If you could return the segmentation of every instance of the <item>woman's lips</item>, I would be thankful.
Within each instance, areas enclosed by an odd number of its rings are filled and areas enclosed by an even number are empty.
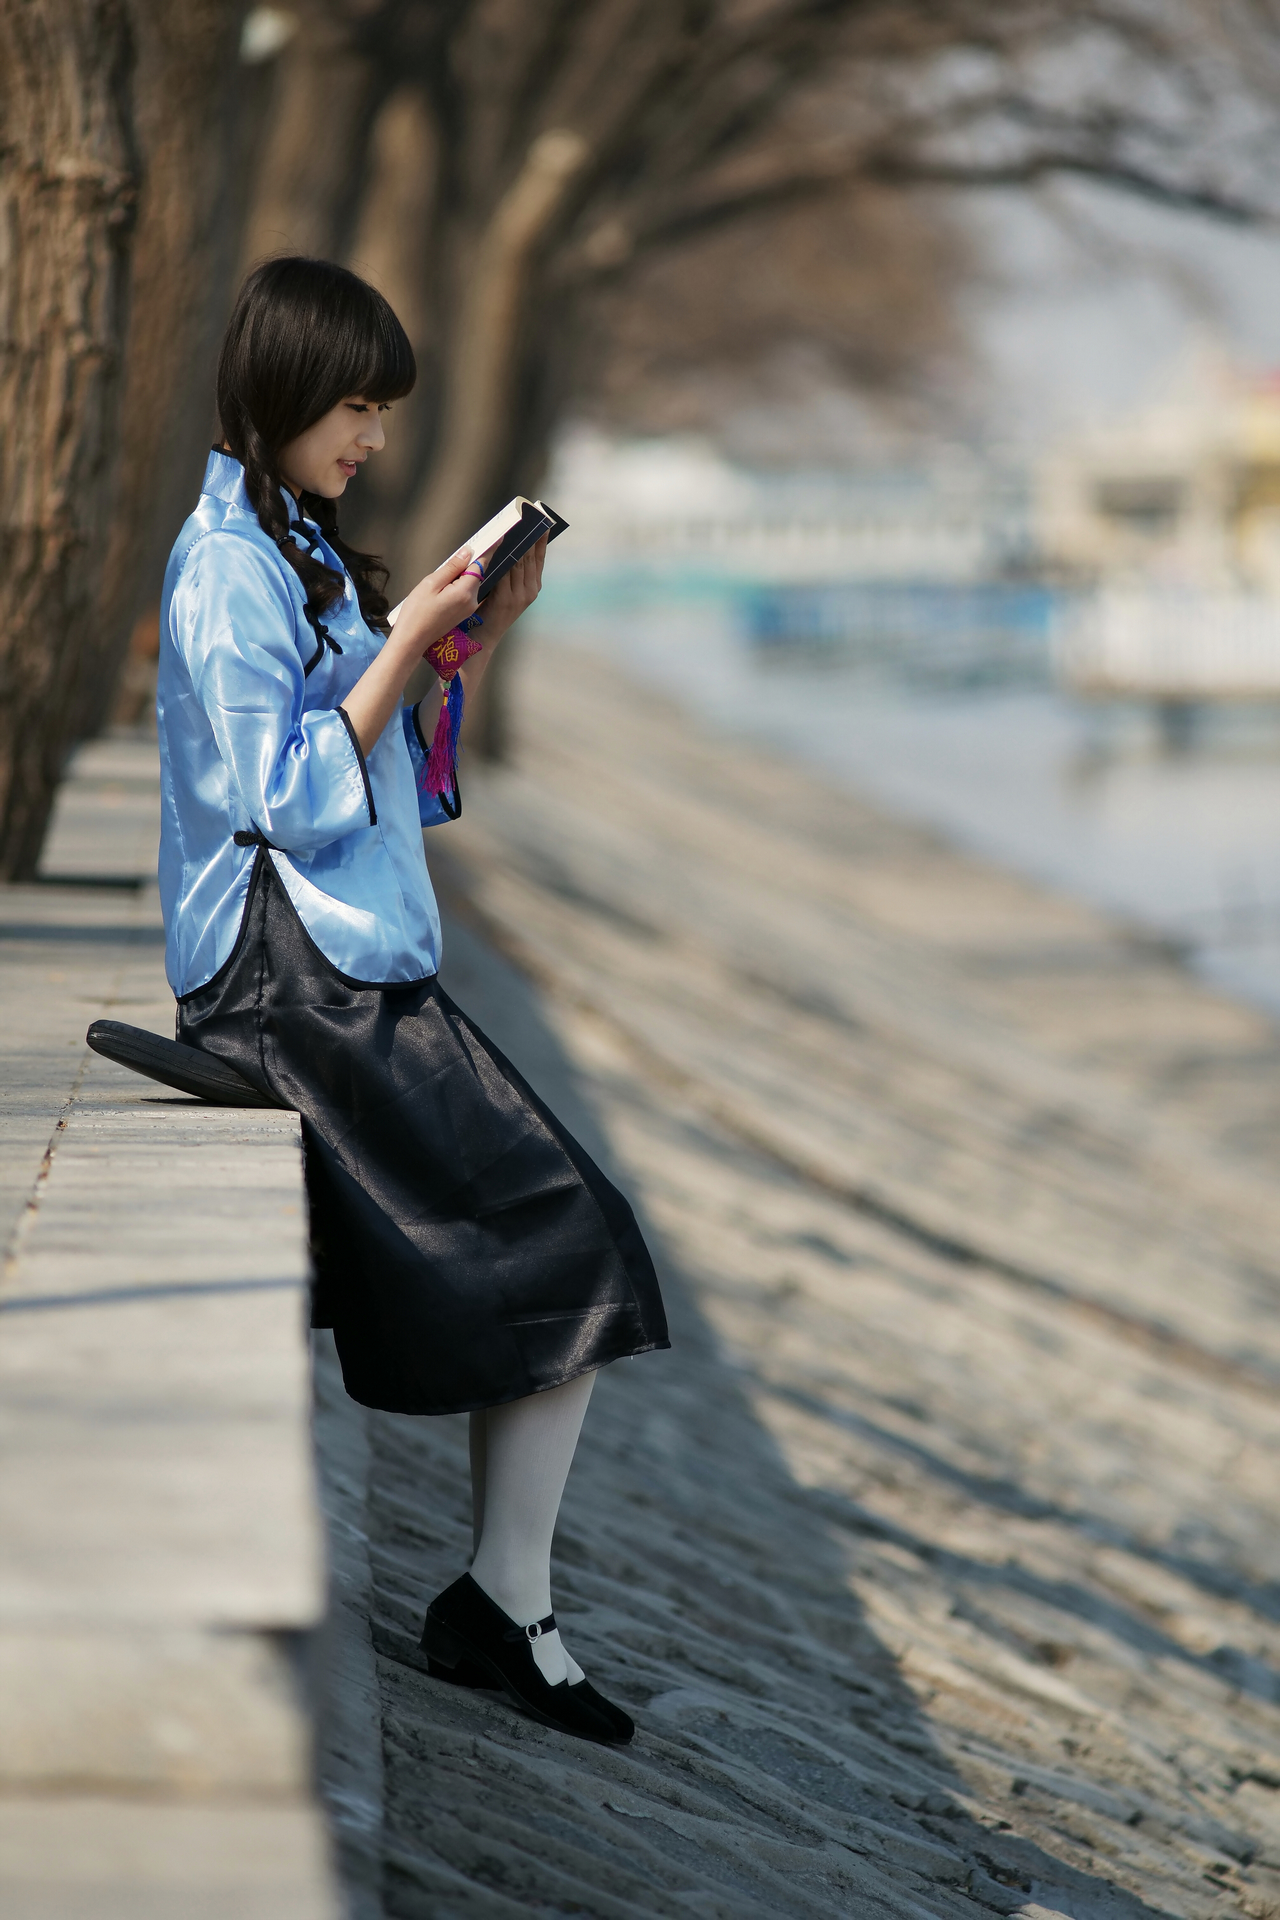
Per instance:
[[[353,477],[357,470],[358,463],[354,460],[348,460],[340,459],[337,463],[347,478]]]

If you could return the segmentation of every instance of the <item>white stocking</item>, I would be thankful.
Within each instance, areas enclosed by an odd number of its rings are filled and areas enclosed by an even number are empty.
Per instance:
[[[550,1550],[561,1499],[595,1377],[591,1372],[555,1388],[504,1405],[471,1413],[470,1438],[475,1552],[471,1572],[478,1585],[519,1625],[529,1625],[551,1613]],[[548,1684],[580,1681],[584,1675],[562,1646],[558,1631],[532,1642],[533,1657]]]

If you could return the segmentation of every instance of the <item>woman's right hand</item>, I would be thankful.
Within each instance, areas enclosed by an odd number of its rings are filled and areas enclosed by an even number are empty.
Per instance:
[[[476,611],[480,578],[478,569],[470,566],[469,548],[462,547],[440,567],[420,581],[400,607],[390,635],[342,704],[364,754],[370,753],[398,705],[407,679],[426,648]]]
[[[420,652],[476,612],[481,578],[471,562],[470,548],[464,546],[432,573],[423,578],[401,604],[393,631],[397,641],[417,647]]]

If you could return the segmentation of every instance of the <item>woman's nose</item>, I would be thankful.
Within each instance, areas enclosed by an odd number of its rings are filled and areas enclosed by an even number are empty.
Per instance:
[[[373,423],[363,429],[359,436],[359,442],[371,451],[381,450],[385,445],[385,434],[380,417],[376,416]]]

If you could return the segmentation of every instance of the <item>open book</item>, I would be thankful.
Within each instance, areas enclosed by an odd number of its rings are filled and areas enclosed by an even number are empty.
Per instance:
[[[478,598],[482,601],[513,564],[532,548],[545,532],[550,541],[567,529],[568,523],[545,503],[516,496],[465,543],[473,557],[480,557],[491,547],[496,548],[488,562]],[[402,605],[402,601],[388,615],[388,624],[394,627]]]
[[[516,496],[473,535],[467,544],[473,557],[480,557],[491,547],[496,548],[486,566],[485,576],[479,591],[479,599],[483,600],[512,565],[526,554],[545,533],[552,540],[567,528],[567,522],[542,502]]]

